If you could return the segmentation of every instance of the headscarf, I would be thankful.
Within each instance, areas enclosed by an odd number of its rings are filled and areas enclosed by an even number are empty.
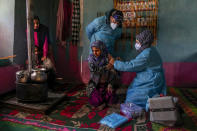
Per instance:
[[[123,19],[123,15],[121,15],[122,11],[120,14],[120,11],[117,11],[116,13],[111,16],[117,21],[115,22],[117,22],[121,24],[122,24]]]
[[[40,28],[40,20],[38,16],[34,16],[33,20],[38,20],[39,24],[39,25],[38,29],[34,29],[34,31],[38,32]]]
[[[93,41],[95,42],[91,43],[91,48],[94,47],[99,48],[101,51],[101,55],[98,57],[96,57],[93,53],[89,55],[88,59],[89,63],[92,63],[99,66],[103,66],[107,64],[108,62],[108,53],[107,49],[105,45],[102,41],[96,40],[98,41]]]
[[[137,39],[140,43],[141,45],[141,49],[140,47],[139,52],[143,51],[145,49],[150,47],[154,40],[154,38],[152,32],[149,30],[145,30],[136,36],[136,41]]]
[[[107,24],[110,24],[110,18],[111,16],[115,18],[115,20],[119,23],[119,27],[122,27],[123,18],[123,14],[122,11],[118,10],[113,8],[114,9],[110,9],[112,10],[106,12],[105,14],[107,18],[106,21]]]

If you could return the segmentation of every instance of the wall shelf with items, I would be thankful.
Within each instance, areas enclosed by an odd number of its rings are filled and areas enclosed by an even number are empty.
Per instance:
[[[128,36],[129,35],[124,33],[129,31],[124,31],[130,29],[130,33],[129,33],[131,40],[131,48],[133,45],[133,38],[135,38],[135,35],[139,33],[145,28],[147,28],[151,30],[154,36],[154,45],[156,44],[157,36],[157,28],[158,10],[158,0],[114,0],[114,8],[119,10],[123,12],[124,17],[123,26],[123,34],[124,36]]]

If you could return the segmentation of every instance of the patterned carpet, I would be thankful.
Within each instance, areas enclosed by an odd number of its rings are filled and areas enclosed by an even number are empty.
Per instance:
[[[169,92],[170,94],[179,98],[179,104],[187,115],[191,118],[195,125],[197,126],[197,88],[169,88]]]
[[[48,115],[37,114],[33,114],[22,112],[18,110],[13,110],[6,108],[0,108],[0,128],[6,131],[8,131],[11,129],[15,129],[22,130],[27,128],[29,130],[58,130],[63,131],[61,130],[70,131],[96,130],[105,131],[145,131],[149,130],[158,131],[193,131],[197,127],[196,122],[196,102],[193,98],[197,99],[195,94],[197,90],[195,89],[191,90],[187,89],[169,88],[169,93],[180,98],[179,102],[181,106],[186,113],[183,116],[183,120],[184,118],[183,124],[178,127],[169,128],[158,124],[152,123],[147,120],[145,116],[140,118],[129,121],[119,127],[115,129],[112,129],[103,125],[100,125],[99,122],[103,117],[114,112],[120,113],[119,108],[108,107],[103,110],[99,111],[91,108],[87,101],[89,99],[86,97],[84,85],[77,85],[79,86],[74,86],[67,91],[66,86],[64,91],[67,95],[67,99],[60,104]],[[125,86],[116,91],[119,95],[119,100],[124,101],[124,95],[126,91],[126,87]],[[185,94],[186,90],[190,90],[188,91],[194,95],[189,95],[194,97],[187,97],[189,93]]]

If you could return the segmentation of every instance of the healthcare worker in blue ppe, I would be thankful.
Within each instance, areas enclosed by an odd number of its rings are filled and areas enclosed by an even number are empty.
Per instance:
[[[162,63],[162,60],[157,50],[154,46],[150,46],[153,42],[154,41],[153,36],[150,30],[144,30],[144,31],[137,35],[136,38],[136,42],[135,47],[136,49],[139,53],[136,58],[131,60],[127,62],[123,62],[118,60],[114,60],[113,56],[110,58],[110,62],[114,67],[116,70],[123,71],[132,72],[136,72],[136,76],[133,81],[130,85],[127,91],[126,99],[125,103],[133,103],[142,107],[147,110],[148,110],[149,107],[147,103],[148,98],[151,98],[163,94],[161,95],[166,95],[166,85]]]
[[[88,37],[89,41],[90,39],[90,44],[97,40],[102,41],[105,45],[109,53],[113,55],[111,56],[114,56],[114,46],[115,40],[116,40],[121,37],[122,29],[121,30],[123,18],[123,14],[121,11],[114,9],[112,9],[108,12],[107,12],[105,16],[102,16],[95,19],[86,27],[86,33]],[[91,48],[89,52],[91,54],[92,53]],[[90,46],[91,47],[91,44]]]

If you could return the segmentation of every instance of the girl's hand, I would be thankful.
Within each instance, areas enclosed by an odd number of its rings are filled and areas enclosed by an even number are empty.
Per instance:
[[[109,63],[110,64],[106,65],[106,69],[109,70],[113,68],[113,65]]]
[[[114,58],[110,55],[112,54],[108,54],[109,63],[112,65],[114,64]]]
[[[111,65],[114,65],[114,60],[115,62],[114,58],[111,58],[109,62]]]

